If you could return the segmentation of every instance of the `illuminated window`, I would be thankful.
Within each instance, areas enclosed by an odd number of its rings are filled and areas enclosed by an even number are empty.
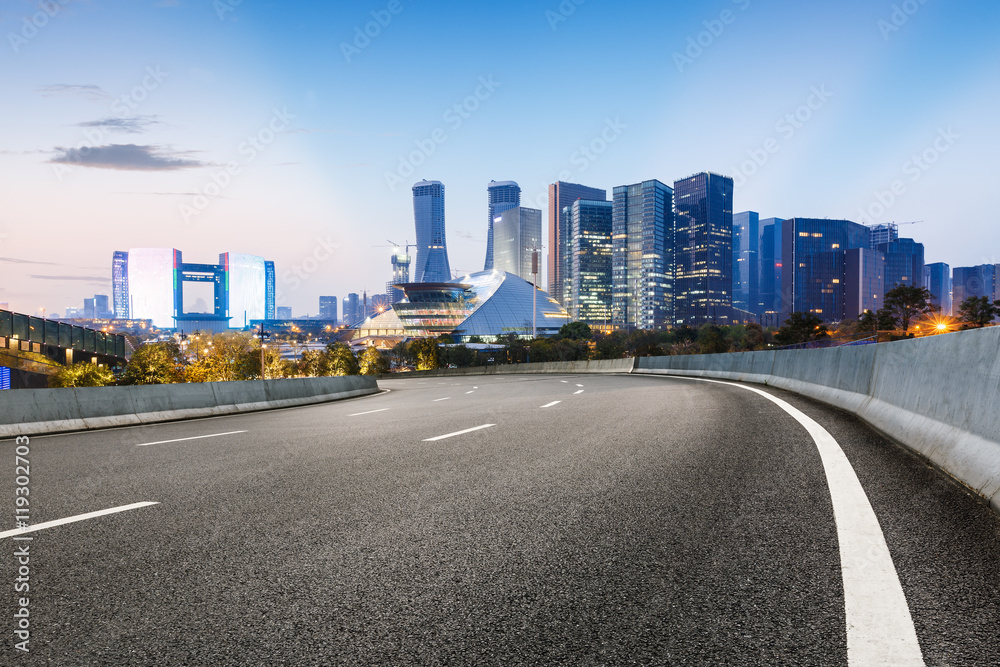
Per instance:
[[[839,284],[840,282],[840,280],[838,279],[833,279],[832,282],[834,284]]]
[[[834,249],[838,249],[840,248],[840,244],[832,244],[832,248]]]

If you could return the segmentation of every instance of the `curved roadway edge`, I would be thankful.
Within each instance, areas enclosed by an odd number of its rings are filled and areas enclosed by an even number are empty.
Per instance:
[[[0,404],[0,438],[57,433],[164,422],[301,406],[375,394],[380,392],[375,378],[368,376],[351,376],[260,381],[88,388],[20,390],[4,392]]]
[[[893,343],[814,350],[773,351],[678,357],[638,358],[634,373],[713,378],[768,385],[812,398],[855,414],[875,428],[913,450],[988,501],[993,511],[1000,512],[1000,363],[1000,326]]]

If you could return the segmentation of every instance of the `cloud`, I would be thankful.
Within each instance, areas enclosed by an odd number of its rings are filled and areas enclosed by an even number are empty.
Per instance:
[[[38,275],[29,275],[30,278],[35,279],[65,281],[98,282],[96,283],[110,283],[111,279],[106,277],[92,276],[60,276]]]
[[[45,97],[52,97],[60,95],[68,95],[78,97],[82,97],[90,101],[104,101],[111,100],[112,96],[97,85],[91,84],[76,85],[72,84],[57,84],[40,87],[42,88],[36,89]]]
[[[0,155],[19,155],[42,154],[47,154],[51,151],[41,150],[0,150]]]
[[[78,123],[77,127],[97,127],[119,132],[132,133],[139,133],[154,125],[161,124],[154,116],[136,116],[134,117],[122,118],[110,117],[88,122]]]
[[[130,144],[113,144],[104,146],[76,148],[55,147],[58,154],[50,163],[66,164],[89,167],[119,170],[154,171],[166,171],[207,166],[209,163],[182,157],[191,153],[171,153],[162,147]]]
[[[35,264],[40,265],[59,266],[59,264],[51,262],[46,262],[27,260],[16,258],[0,257],[0,262],[12,263],[17,264]]]

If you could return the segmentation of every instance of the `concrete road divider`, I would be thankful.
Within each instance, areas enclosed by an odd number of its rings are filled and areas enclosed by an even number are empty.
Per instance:
[[[388,378],[436,377],[482,375],[525,374],[552,373],[632,373],[635,359],[625,359],[582,361],[548,362],[540,363],[491,365],[483,367],[449,368],[443,368],[431,371],[420,371],[382,376]]]
[[[376,378],[368,376],[349,376],[236,382],[194,383],[121,387],[13,390],[0,392],[0,437],[63,432],[186,419],[312,404],[378,393]]]

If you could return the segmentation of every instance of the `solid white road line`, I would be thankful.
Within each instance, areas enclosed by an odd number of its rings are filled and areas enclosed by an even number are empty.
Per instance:
[[[389,408],[383,408],[381,409],[374,410],[363,412],[350,414],[349,417],[366,415],[380,412],[389,410]]]
[[[585,390],[581,389],[574,392],[574,395],[577,395],[583,393],[584,391]]]
[[[452,397],[445,397],[443,398],[435,399],[431,402],[437,402],[447,400],[448,400]]]
[[[0,539],[54,527],[98,517],[122,512],[158,504],[161,504],[157,502],[141,502],[132,504],[98,511],[32,525],[24,529],[17,529],[0,532]]]
[[[741,384],[698,378],[682,378],[729,385],[755,392],[776,404],[800,423],[812,437],[820,453],[831,495],[838,537],[845,599],[848,648],[849,665],[925,665],[906,599],[877,517],[851,464],[837,441],[818,423],[787,402],[759,389]]]
[[[195,436],[170,440],[169,440],[138,444],[136,446],[142,447],[147,446],[170,443],[192,440],[215,437],[243,433],[248,432],[245,430],[241,430],[239,431],[235,431],[223,433]]]
[[[562,402],[558,400],[557,400],[539,407],[542,408],[548,408],[556,405]]]
[[[422,440],[425,442],[430,442],[437,441],[468,433],[488,428],[495,426],[495,424],[486,424],[471,428]]]

